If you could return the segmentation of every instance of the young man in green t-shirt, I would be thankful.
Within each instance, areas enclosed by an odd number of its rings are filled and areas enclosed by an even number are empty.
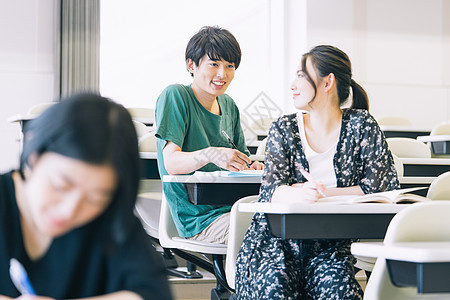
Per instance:
[[[156,110],[158,166],[161,177],[168,174],[188,174],[197,170],[204,171],[214,171],[223,169],[237,171],[247,168],[248,163],[252,169],[263,169],[263,164],[256,162],[251,164],[240,122],[239,110],[232,98],[224,93],[233,79],[241,58],[241,50],[234,36],[226,29],[206,26],[192,37],[187,46],[185,55],[187,69],[193,78],[193,82],[189,86],[178,84],[168,86],[157,99]],[[227,243],[230,206],[218,207],[206,205],[194,205],[189,202],[183,183],[163,183],[163,189],[179,234],[186,238],[219,243]],[[234,149],[221,132],[223,129],[239,149]]]

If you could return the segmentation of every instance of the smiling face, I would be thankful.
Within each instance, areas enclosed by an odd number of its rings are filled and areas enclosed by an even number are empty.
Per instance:
[[[315,90],[312,84],[308,81],[304,69],[303,71],[301,62],[297,68],[296,77],[291,85],[291,89],[293,93],[294,106],[298,109],[305,110],[311,110],[310,102],[315,98],[316,94]],[[313,81],[317,83],[317,75],[315,70],[312,65],[308,57],[306,63],[306,68],[308,73]]]
[[[230,63],[223,60],[212,60],[206,55],[200,59],[198,66],[190,59],[187,60],[187,68],[194,78],[193,82],[191,86],[196,96],[200,98],[209,100],[210,99],[214,100],[218,96],[224,94],[235,75],[235,67],[234,63]]]
[[[44,235],[52,238],[60,236],[95,219],[106,209],[111,201],[117,179],[114,171],[110,165],[93,165],[74,159],[50,152],[46,152],[32,164],[32,169],[26,179],[24,188],[26,205],[28,211],[25,215],[30,216],[37,230]]]

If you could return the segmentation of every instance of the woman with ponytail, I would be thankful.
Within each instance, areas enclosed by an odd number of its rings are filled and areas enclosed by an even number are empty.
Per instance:
[[[383,135],[376,121],[368,112],[368,97],[363,88],[353,80],[350,60],[344,52],[332,46],[321,45],[304,54],[291,87],[294,105],[300,112],[280,117],[270,128],[266,148],[265,168],[259,198],[260,202],[312,203],[322,197],[345,195],[359,195],[396,189],[399,185],[393,159]],[[282,240],[271,235],[265,215],[256,213],[238,255],[235,299],[362,299],[363,293],[354,275],[354,258],[350,252],[351,240]],[[303,168],[316,179],[310,183],[302,174]],[[352,102],[351,108],[343,109],[344,103]]]

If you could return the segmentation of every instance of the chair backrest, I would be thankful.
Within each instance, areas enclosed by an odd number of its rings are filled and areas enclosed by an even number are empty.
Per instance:
[[[179,236],[176,226],[173,220],[169,206],[166,198],[163,191],[162,195],[160,216],[159,223],[159,239],[160,245],[164,248],[175,248],[190,251],[209,254],[226,254],[227,250],[227,245],[223,244],[211,243],[186,239]]]
[[[258,199],[258,195],[254,195],[242,198],[233,204],[230,214],[230,223],[228,240],[228,244],[225,268],[227,282],[230,287],[234,289],[235,287],[235,283],[236,261],[238,253],[247,230],[250,225],[253,215],[253,213],[240,212],[238,208],[239,204],[242,203],[256,202]]]
[[[388,227],[384,241],[385,244],[397,242],[434,241],[450,241],[450,217],[450,201],[432,201],[412,204],[395,215]],[[365,290],[364,297],[365,300],[391,299],[393,300],[430,299],[450,299],[449,294],[434,294],[426,295],[417,293],[417,288],[413,287],[397,287],[392,284],[389,273],[387,269],[386,260],[382,258],[378,258]]]
[[[450,135],[450,122],[443,122],[434,126],[431,131],[430,135]]]
[[[146,193],[139,194],[136,202],[135,209],[136,214],[141,221],[147,234],[159,240],[159,222],[161,206],[161,192],[148,192]]]
[[[267,131],[269,130],[272,123],[272,122],[276,120],[276,118],[266,117],[260,117],[262,118],[255,119],[253,123],[252,121],[251,127],[252,129],[257,130]]]
[[[136,120],[132,120],[133,123],[135,128],[138,139],[147,133],[151,131],[150,130],[145,124],[141,122]]]
[[[394,162],[394,165],[397,172],[397,176],[399,177],[403,177],[404,173],[404,169],[403,162],[394,154],[392,154]]]
[[[399,157],[420,158],[431,158],[431,151],[428,146],[424,143],[415,139],[411,138],[397,137],[387,138],[386,140],[390,149],[392,153]]]
[[[396,214],[389,224],[384,240],[385,244],[396,242],[433,241],[450,241],[450,201],[432,201],[413,204]]]
[[[427,197],[433,200],[450,200],[450,171],[449,171],[440,175],[434,179],[429,188],[427,193]]]
[[[156,152],[157,150],[157,139],[154,132],[148,132],[139,138],[138,142],[139,146],[139,151],[142,152]]]
[[[377,118],[377,123],[380,125],[401,126],[411,126],[412,124],[410,120],[404,117],[396,116],[382,116],[384,117]]]
[[[43,102],[34,105],[29,108],[27,112],[28,115],[38,115],[40,114],[48,108],[56,103],[57,102]]]
[[[267,137],[263,139],[258,146],[256,151],[255,155],[263,155],[261,156],[265,155],[266,144],[267,142]]]

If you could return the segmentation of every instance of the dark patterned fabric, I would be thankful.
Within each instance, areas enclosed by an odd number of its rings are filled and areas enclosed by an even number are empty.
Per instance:
[[[350,252],[351,240],[285,240],[274,237],[270,234],[266,218],[263,214],[255,214],[251,225],[245,237],[237,259],[236,288],[236,299],[362,299],[363,293],[354,276],[354,258]],[[370,193],[396,189],[399,185],[393,159],[383,135],[374,118],[365,110],[346,109],[343,113],[340,136],[334,158],[334,165],[337,181],[337,187],[347,187],[359,185],[365,193]],[[270,128],[267,142],[265,166],[259,198],[259,202],[269,202],[276,187],[285,184],[290,185],[306,181],[298,170],[302,168],[310,170],[301,144],[296,113],[280,117]]]

